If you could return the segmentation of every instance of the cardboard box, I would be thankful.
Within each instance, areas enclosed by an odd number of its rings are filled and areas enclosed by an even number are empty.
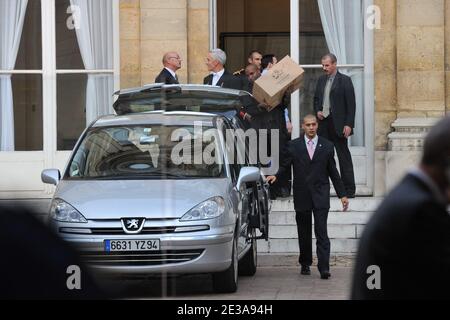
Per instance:
[[[291,88],[291,92],[294,92],[301,87],[304,73],[304,69],[288,56],[286,56],[270,69],[265,75],[260,77],[254,84],[253,91],[253,95],[258,102],[268,105],[268,110],[270,111],[281,103],[283,97],[288,88]]]

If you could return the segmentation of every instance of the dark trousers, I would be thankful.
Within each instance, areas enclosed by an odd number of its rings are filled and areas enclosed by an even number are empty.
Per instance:
[[[329,271],[330,249],[330,241],[328,237],[327,228],[328,209],[314,209],[311,211],[296,211],[296,219],[300,252],[299,263],[303,266],[311,266],[313,261],[312,254],[312,212],[314,215],[314,229],[316,237],[316,242],[319,272]]]
[[[339,162],[340,172],[342,180],[346,189],[347,195],[351,195],[355,194],[356,189],[353,165],[351,154],[348,145],[348,139],[337,135],[333,121],[331,115],[329,117],[319,122],[319,126],[318,135],[321,136],[330,141],[334,144]]]

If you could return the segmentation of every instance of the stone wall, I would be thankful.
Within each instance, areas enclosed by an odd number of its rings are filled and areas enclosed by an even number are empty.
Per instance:
[[[434,0],[430,1],[414,0],[376,0],[375,4],[380,7],[382,15],[382,28],[375,32],[375,84],[376,136],[375,147],[378,152],[384,151],[384,165],[376,164],[376,168],[385,170],[374,175],[387,177],[384,183],[387,191],[394,186],[407,170],[418,163],[422,149],[424,139],[430,128],[448,110],[449,84],[449,14],[450,0]]]
[[[208,73],[205,63],[205,58],[209,50],[209,0],[188,0],[188,58],[189,66],[185,65],[188,71],[188,83],[203,83],[203,79]]]
[[[162,62],[162,55],[168,51],[178,51],[182,58],[182,67],[177,73],[181,83],[201,83],[207,72],[204,60],[209,49],[209,0],[120,0],[120,30],[121,52],[121,88],[138,86],[153,82],[163,67]]]
[[[121,88],[141,86],[141,49],[140,42],[141,44],[140,33],[140,0],[120,0],[120,47],[121,79],[120,78]]]
[[[450,0],[446,0],[445,28],[446,50],[446,61],[445,65],[446,75],[446,111],[450,113]]]
[[[388,144],[387,136],[391,131],[391,125],[395,120],[397,116],[397,56],[396,45],[397,41],[396,30],[396,1],[390,0],[375,0],[375,5],[380,7],[382,16],[381,23],[381,29],[375,31],[374,39],[375,83],[375,150],[380,151],[386,151]]]
[[[186,0],[140,0],[141,12],[141,17],[140,21],[141,27],[141,84],[153,83],[155,78],[163,68],[162,63],[163,54],[168,51],[177,51],[182,58],[184,67],[177,72],[180,82],[186,83],[187,79],[187,71],[186,67],[187,63],[187,4]]]
[[[398,118],[416,118],[443,117],[445,109],[445,9],[445,0],[397,0],[397,86],[398,108]]]

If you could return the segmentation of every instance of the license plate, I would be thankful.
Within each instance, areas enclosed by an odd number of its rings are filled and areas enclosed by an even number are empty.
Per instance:
[[[160,240],[105,240],[104,244],[106,252],[119,252],[140,251],[160,251]]]

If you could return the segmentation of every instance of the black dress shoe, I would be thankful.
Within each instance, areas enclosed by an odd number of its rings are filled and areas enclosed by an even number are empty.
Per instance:
[[[310,267],[308,266],[302,266],[301,269],[301,274],[304,275],[310,275],[311,273]]]
[[[320,273],[321,275],[321,279],[328,279],[332,276],[331,275],[329,271],[325,271]]]

